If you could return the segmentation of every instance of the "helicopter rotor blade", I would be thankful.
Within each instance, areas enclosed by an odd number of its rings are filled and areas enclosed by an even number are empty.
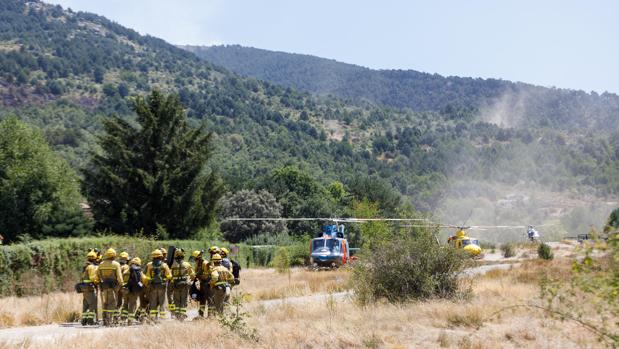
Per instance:
[[[264,217],[249,217],[245,218],[241,217],[230,217],[222,219],[225,221],[330,221],[338,223],[361,223],[377,221],[396,222],[404,222],[425,221],[429,221],[424,218],[337,218],[315,217],[304,217],[286,218],[280,217],[276,218]]]

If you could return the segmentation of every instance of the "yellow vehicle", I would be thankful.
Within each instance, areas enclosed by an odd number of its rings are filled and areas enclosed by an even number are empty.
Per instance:
[[[448,238],[448,244],[458,249],[462,249],[466,252],[472,257],[481,257],[482,250],[479,243],[478,239],[467,236],[464,230],[464,228],[460,228],[454,235]]]

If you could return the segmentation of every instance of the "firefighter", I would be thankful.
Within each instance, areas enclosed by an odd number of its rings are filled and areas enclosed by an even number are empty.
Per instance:
[[[100,250],[101,249],[95,248],[93,250],[96,254],[96,264],[98,265],[102,263],[103,257]]]
[[[129,268],[129,264],[128,264],[130,259],[129,255],[126,251],[122,251],[119,255],[118,261],[121,266],[121,272],[124,278],[125,273]],[[121,316],[122,307],[126,288],[120,286],[117,296],[117,316]]]
[[[145,285],[147,281],[145,276],[141,269],[141,259],[135,256],[129,263],[129,268],[127,268],[123,274],[124,288],[125,289],[122,313],[122,319],[127,320],[127,324],[130,325],[136,320],[137,304],[138,299],[140,298],[144,291]]]
[[[196,276],[190,263],[184,261],[185,254],[183,249],[177,249],[174,253],[174,259],[175,261],[171,269],[172,276],[172,280],[169,285],[173,292],[173,303],[175,306],[175,310],[173,316],[177,319],[183,321],[187,316],[187,301],[190,282]]]
[[[103,256],[103,260],[97,269],[97,277],[101,290],[103,320],[104,326],[110,326],[113,324],[115,315],[117,311],[117,302],[116,297],[118,292],[118,288],[122,285],[123,280],[122,276],[121,267],[119,263],[115,261],[116,255],[116,251],[110,247]]]
[[[219,254],[220,252],[220,248],[216,246],[211,246],[208,251],[209,252],[211,259],[214,255],[215,254]]]
[[[101,251],[99,248],[95,248],[91,250],[94,251],[96,255],[95,264],[97,267],[101,264],[102,260],[102,256]],[[97,299],[99,299],[101,294],[101,290],[98,285],[98,281],[97,279],[96,290]],[[97,309],[95,313],[95,318],[98,318],[98,301],[97,303]]]
[[[209,316],[215,312],[212,288],[206,284],[206,298],[208,310],[208,314]],[[208,280],[207,282],[210,282],[211,275],[213,266],[212,261],[213,256],[220,253],[221,249],[216,246],[211,246],[208,251],[210,256],[211,262],[208,263],[209,269],[207,270]]]
[[[97,272],[96,260],[97,256],[95,251],[92,250],[87,253],[87,262],[83,268],[81,280],[82,280],[81,289],[83,296],[83,307],[81,325],[94,325],[97,313],[97,292],[96,288]]]
[[[228,259],[229,251],[227,248],[223,247],[221,248],[220,249],[220,253],[219,253],[222,258],[222,260],[221,265],[222,265],[230,270],[231,273],[232,271],[232,264],[229,258]]]
[[[235,280],[230,270],[221,264],[222,258],[219,254],[214,254],[211,259],[211,263],[213,263],[211,274],[210,286],[213,297],[213,302],[215,311],[220,314],[223,313],[224,307],[224,303],[227,302],[230,296],[231,288],[231,283]]]
[[[206,309],[207,298],[209,293],[209,287],[208,283],[210,276],[210,267],[208,261],[204,260],[203,257],[204,252],[195,250],[192,254],[192,258],[196,261],[195,275],[194,280],[199,282],[199,293],[196,297],[199,303],[199,312],[198,310],[199,317],[203,317],[207,316]]]
[[[229,254],[229,250],[226,248],[221,247],[220,252],[221,257],[222,255],[222,265],[229,268],[230,272],[232,273],[234,277],[234,281],[231,285],[231,287],[235,286],[240,284],[240,265],[235,261],[231,260],[228,258]]]
[[[169,281],[167,281],[166,284],[166,289],[165,306],[161,312],[161,317],[165,317],[166,313],[165,309],[168,309],[171,315],[174,314],[175,308],[175,304],[174,306],[172,291],[173,291]],[[163,261],[167,263],[168,259],[167,258],[168,251],[163,247],[159,247],[159,251],[160,249],[163,255]],[[167,266],[170,267],[170,265]]]
[[[166,282],[171,279],[170,269],[163,260],[163,254],[160,249],[156,249],[151,253],[152,261],[148,263],[145,270],[146,278],[148,284],[149,302],[149,316],[152,321],[157,321],[165,312]]]

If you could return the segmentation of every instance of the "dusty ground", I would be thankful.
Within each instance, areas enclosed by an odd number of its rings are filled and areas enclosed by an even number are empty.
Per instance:
[[[437,300],[412,303],[400,306],[381,304],[364,308],[356,306],[345,291],[348,273],[342,270],[334,272],[313,272],[294,270],[289,274],[279,274],[270,269],[245,271],[242,287],[237,291],[245,294],[246,325],[235,331],[230,330],[215,320],[183,323],[168,321],[156,326],[145,326],[134,328],[91,329],[73,328],[65,332],[62,327],[54,325],[0,330],[0,348],[64,348],[69,347],[90,348],[147,347],[153,343],[166,347],[201,348],[210,347],[277,348],[348,348],[352,347],[383,348],[434,348],[438,347],[471,348],[593,348],[602,346],[586,330],[574,324],[550,319],[540,312],[522,308],[496,313],[502,309],[517,304],[535,303],[539,292],[538,280],[543,271],[559,276],[569,271],[569,264],[564,258],[552,262],[530,261],[519,261],[514,265],[499,264],[496,268],[486,266],[471,274],[473,293],[472,298],[453,301]],[[55,294],[50,296],[24,299],[3,299],[0,303],[0,319],[10,309],[15,309],[12,314],[17,319],[47,304],[52,311],[46,314],[48,321],[53,321],[54,307],[64,304],[58,314],[78,309],[80,300],[76,295]],[[240,336],[253,330],[259,338],[257,342]]]

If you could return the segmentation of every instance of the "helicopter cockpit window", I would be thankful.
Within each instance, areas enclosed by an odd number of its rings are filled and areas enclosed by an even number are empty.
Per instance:
[[[313,242],[312,249],[315,250],[324,246],[325,240],[323,239],[316,239],[318,240],[313,240]]]
[[[479,247],[479,241],[477,239],[473,239],[475,240],[472,240],[472,242],[474,245],[478,245]]]
[[[331,250],[339,251],[339,240],[334,239],[330,239],[326,241],[326,246]]]
[[[462,245],[464,246],[466,246],[472,243],[471,242],[470,240],[462,240]]]

